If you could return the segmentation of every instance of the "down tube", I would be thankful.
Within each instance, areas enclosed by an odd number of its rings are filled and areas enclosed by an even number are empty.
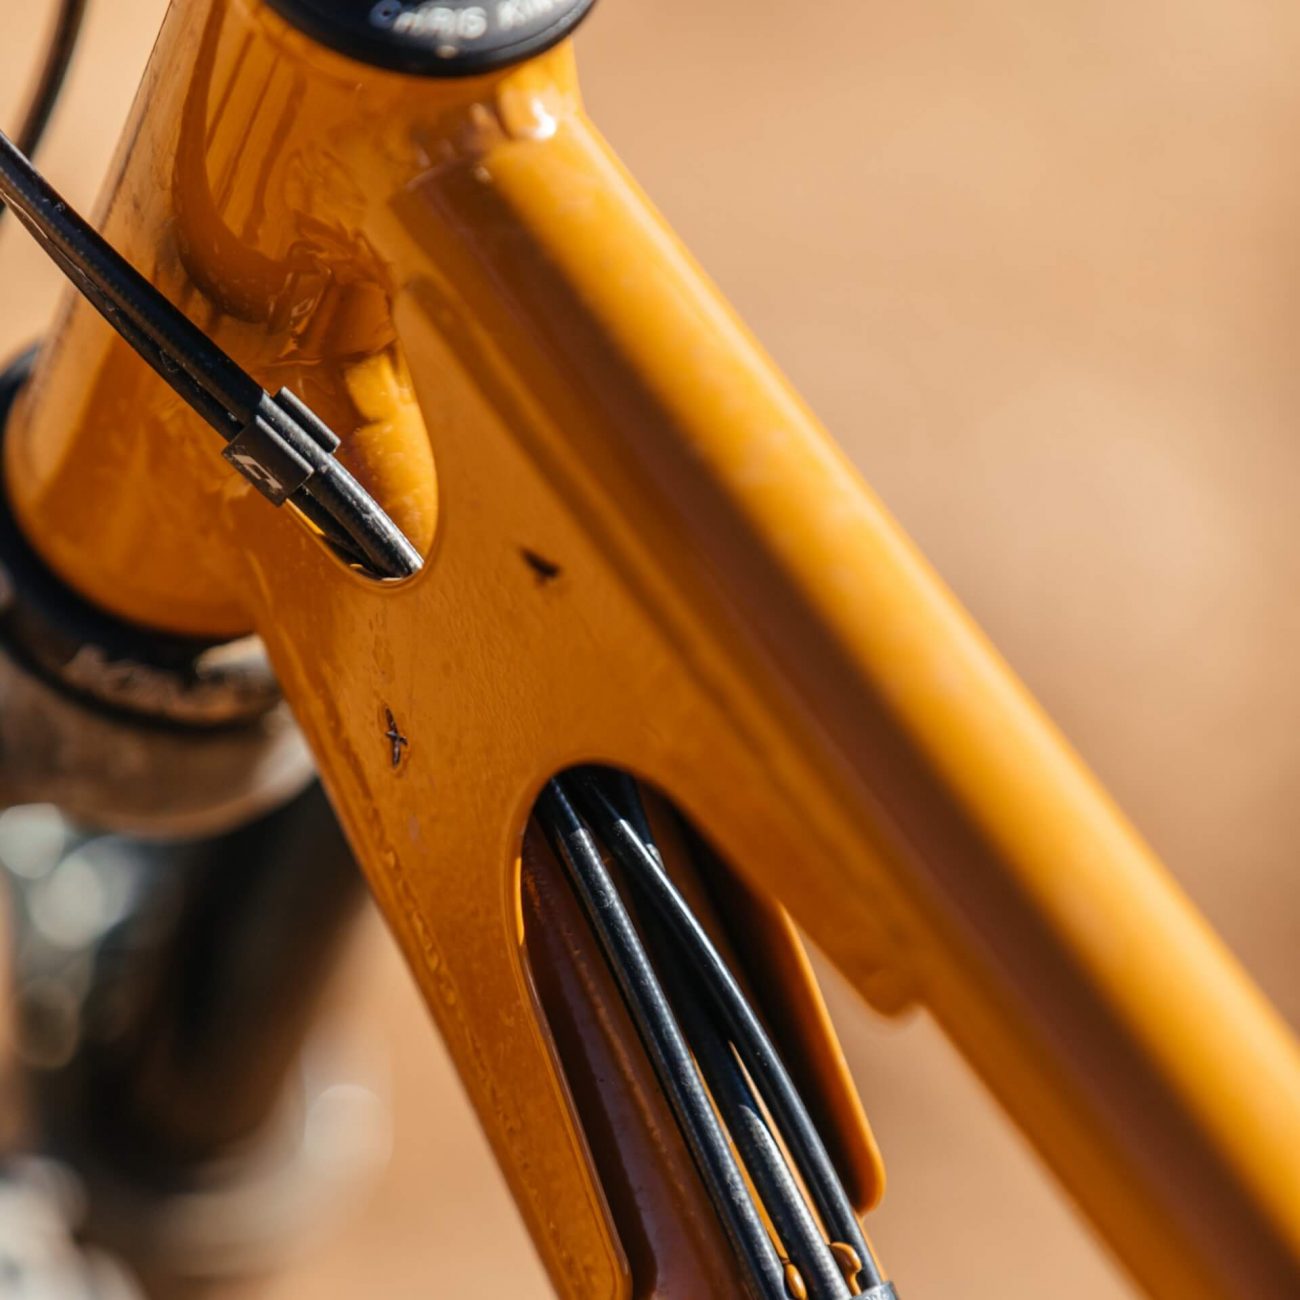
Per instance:
[[[497,95],[497,122],[470,159],[433,169],[394,204],[383,241],[407,289],[398,317],[414,370],[447,363],[422,344],[449,297],[509,356],[482,365],[484,388],[510,380],[547,406],[553,430],[530,447],[582,519],[612,547],[628,532],[654,555],[654,572],[686,603],[722,664],[717,689],[737,711],[764,709],[788,799],[842,852],[790,862],[741,862],[868,997],[884,960],[938,1019],[1137,1277],[1158,1296],[1280,1296],[1300,1293],[1300,1059],[1286,1028],[714,292],[600,140],[572,95],[525,79]],[[738,844],[738,810],[697,809],[723,844]],[[883,898],[895,933],[886,955],[866,951]],[[659,775],[691,807],[690,773]]]

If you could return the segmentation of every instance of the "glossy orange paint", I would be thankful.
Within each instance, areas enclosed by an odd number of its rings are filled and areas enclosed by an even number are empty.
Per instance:
[[[568,49],[474,83],[423,82],[373,71],[317,49],[251,0],[186,0],[173,6],[110,187],[103,223],[113,241],[271,388],[289,383],[346,434],[343,455],[430,551],[421,576],[380,586],[340,567],[292,516],[275,514],[226,471],[207,435],[84,307],[71,306],[8,439],[8,472],[20,518],[51,564],[89,596],[137,621],[216,636],[254,628],[265,638],[377,895],[429,1001],[559,1290],[576,1298],[623,1295],[632,1283],[538,1011],[521,946],[519,847],[532,800],[547,775],[576,761],[619,762],[654,782],[694,818],[755,891],[779,901],[866,997],[885,1010],[923,1002],[991,1086],[1138,1279],[1159,1297],[1283,1296],[1300,1289],[1300,1055],[1284,1027],[673,238],[584,117]],[[410,742],[393,767],[389,715]]]

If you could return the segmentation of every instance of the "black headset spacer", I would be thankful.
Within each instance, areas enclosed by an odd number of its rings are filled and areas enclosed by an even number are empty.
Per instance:
[[[422,76],[451,78],[480,74],[500,69],[544,51],[571,33],[594,5],[595,0],[265,0],[274,11],[322,44],[357,60],[393,70]]]

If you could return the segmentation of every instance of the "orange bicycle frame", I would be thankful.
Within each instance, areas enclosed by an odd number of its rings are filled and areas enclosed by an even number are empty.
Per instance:
[[[539,1003],[519,889],[524,830],[540,785],[570,764],[602,761],[637,772],[685,811],[757,895],[779,904],[868,1001],[884,1012],[924,1004],[991,1088],[1138,1281],[1161,1298],[1300,1294],[1300,1054],[1284,1026],[789,388],[621,168],[584,114],[567,45],[505,72],[459,81],[428,81],[364,66],[322,49],[254,0],[176,0],[168,16],[108,189],[101,226],[115,246],[269,388],[289,385],[345,436],[342,457],[429,558],[418,578],[379,584],[341,565],[300,520],[271,510],[224,466],[209,435],[87,306],[72,299],[6,437],[6,471],[15,512],[51,567],[96,603],[140,624],[214,638],[256,631],[264,640],[372,887],[434,1014],[558,1291],[583,1299],[648,1293],[615,1226]],[[860,1150],[860,1200],[873,1194],[870,1144]]]

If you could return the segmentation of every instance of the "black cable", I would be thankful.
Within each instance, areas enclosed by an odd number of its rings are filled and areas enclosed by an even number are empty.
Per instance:
[[[652,909],[636,913],[672,1002],[723,1119],[780,1238],[809,1290],[810,1300],[849,1295],[846,1280],[812,1216],[774,1138],[760,1104],[736,1058],[734,1049],[716,1018],[716,1010],[700,1003],[696,990],[686,979],[679,944],[661,916]],[[601,773],[614,802],[644,846],[663,865],[636,779],[625,773],[610,771]]]
[[[745,1269],[748,1289],[761,1300],[788,1300],[782,1266],[748,1190],[695,1067],[687,1045],[634,926],[587,827],[576,813],[560,781],[551,781],[539,801],[537,813],[563,864],[627,1005],[649,1059],[698,1168],[719,1219]]]
[[[0,216],[5,211],[4,188],[14,195],[18,219],[76,288],[174,391],[228,441],[237,436],[259,406],[263,391],[183,316],[175,310],[60,199],[29,162],[45,132],[73,57],[84,18],[88,0],[63,0],[42,70],[14,144],[0,132]],[[384,514],[345,471],[320,494],[328,499],[323,506],[307,494],[294,502],[346,560],[397,577],[419,568],[419,559]],[[370,545],[358,546],[354,534],[368,538]]]
[[[318,515],[345,533],[351,548],[363,555],[366,566],[381,576],[397,578],[413,575],[422,567],[422,556],[382,508],[340,461],[331,458],[323,463],[302,494],[291,498],[294,505],[319,524]]]
[[[223,438],[230,442],[247,425],[258,409],[263,389],[161,294],[72,209],[4,134],[0,131],[0,198],[8,199],[20,221],[64,267],[74,267],[79,290],[88,282],[96,288],[95,306],[116,329],[124,320],[148,341],[157,356],[171,359],[157,367],[164,379],[188,402],[190,389],[186,381],[198,386],[211,400],[210,412],[200,412]]]
[[[809,1300],[850,1300],[850,1287],[811,1212],[772,1133],[752,1088],[738,1065],[731,1045],[719,1037],[715,1028],[699,1023],[706,1019],[697,1007],[691,1021],[691,1042],[711,1092],[774,1227],[802,1281]]]
[[[695,971],[700,985],[715,1005],[742,1060],[771,1111],[808,1186],[819,1213],[833,1239],[851,1246],[862,1261],[860,1281],[866,1291],[885,1284],[860,1224],[827,1151],[778,1053],[738,984],[689,907],[664,870],[657,853],[649,847],[634,823],[639,819],[644,825],[644,811],[629,816],[619,802],[627,797],[627,782],[619,783],[590,768],[573,776],[577,804],[623,868],[630,883],[657,913],[676,939],[683,956]]]
[[[224,419],[223,409],[200,387],[178,372],[176,365],[127,319],[118,315],[114,321],[115,328],[138,355],[181,396],[184,401],[211,424]],[[309,497],[305,496],[293,503],[319,530],[333,548],[348,562],[364,567],[370,564],[369,557],[359,549],[333,516]],[[78,268],[65,260],[54,247],[46,243],[36,230],[31,232],[51,259],[91,304],[106,318],[112,317],[115,309],[93,282],[85,278]]]
[[[388,579],[409,576],[421,568],[422,557],[382,508],[332,454],[339,441],[308,408],[285,390],[274,398],[158,291],[63,200],[4,133],[0,131],[0,201],[8,200],[19,220],[88,301],[167,384],[240,454],[227,458],[277,505],[291,500],[345,559]]]
[[[135,352],[171,386],[185,402],[210,424],[219,424],[226,419],[225,409],[200,386],[184,375],[150,337],[138,328],[130,317],[119,312],[113,300],[54,244],[48,241],[38,226],[25,220],[23,210],[19,209],[16,215],[46,254],[100,314],[113,322],[114,326]]]
[[[718,1021],[687,978],[676,940],[657,913],[637,913],[637,919],[688,1041],[723,1120],[775,1230],[804,1283],[809,1300],[849,1300],[849,1286],[807,1204],[772,1133],[760,1103]],[[646,844],[653,849],[653,841],[646,835]]]

